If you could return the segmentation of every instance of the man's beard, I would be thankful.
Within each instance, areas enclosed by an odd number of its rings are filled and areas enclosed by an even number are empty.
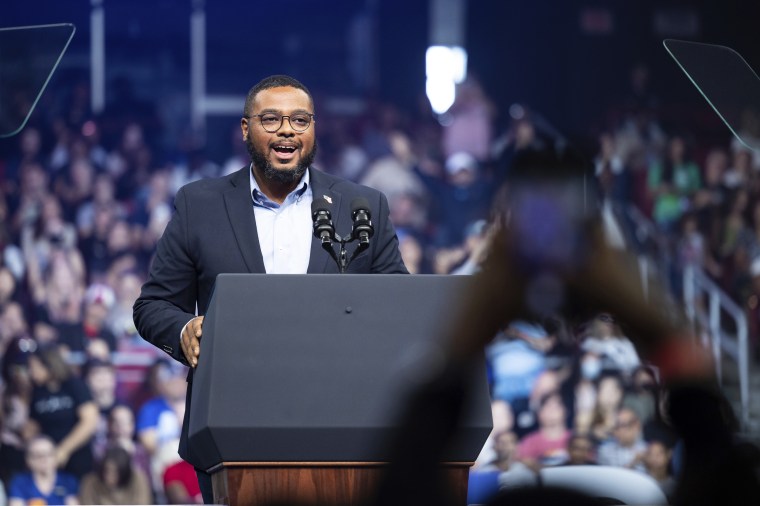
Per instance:
[[[298,182],[312,163],[316,155],[317,147],[315,143],[311,150],[304,155],[296,166],[290,169],[278,169],[274,167],[264,152],[256,149],[249,136],[245,141],[248,152],[255,167],[262,172],[265,179],[275,182],[288,184]]]

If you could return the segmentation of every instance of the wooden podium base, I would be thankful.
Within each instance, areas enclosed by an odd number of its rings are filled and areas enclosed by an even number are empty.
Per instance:
[[[359,505],[365,503],[367,498],[371,496],[386,464],[382,463],[342,462],[290,462],[286,463],[264,462],[226,462],[211,471],[215,503],[233,506],[253,506],[279,504]],[[452,494],[459,505],[466,506],[469,467],[473,463],[441,463]]]

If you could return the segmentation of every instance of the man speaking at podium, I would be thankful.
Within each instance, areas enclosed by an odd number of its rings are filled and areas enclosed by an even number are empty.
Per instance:
[[[351,230],[357,201],[374,223],[369,246],[351,262],[347,272],[362,273],[407,273],[398,249],[398,241],[390,221],[387,199],[378,191],[323,173],[311,167],[316,152],[314,103],[311,94],[303,84],[288,76],[276,75],[265,78],[248,92],[241,121],[241,131],[251,158],[251,165],[225,177],[197,181],[184,186],[176,195],[173,215],[157,247],[148,278],[134,306],[134,321],[141,336],[182,363],[189,365],[187,402],[179,449],[181,457],[193,465],[193,451],[188,446],[188,426],[193,370],[198,364],[203,317],[207,310],[217,275],[221,273],[338,273],[339,267],[322,248],[322,241],[313,234],[312,202],[319,206],[323,216],[331,217],[338,231]],[[198,469],[198,475],[205,502],[213,501],[210,476]]]

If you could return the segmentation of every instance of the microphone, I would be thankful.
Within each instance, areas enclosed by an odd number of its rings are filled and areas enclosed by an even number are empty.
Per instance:
[[[369,208],[369,203],[365,197],[360,197],[355,199],[351,203],[351,216],[353,221],[352,232],[352,238],[358,239],[360,245],[369,245],[369,239],[374,235],[374,229],[371,220],[371,214]]]
[[[322,245],[330,245],[335,237],[335,229],[331,217],[331,215],[327,201],[323,198],[318,198],[312,202],[311,206],[313,223],[313,233],[316,238],[320,239]]]

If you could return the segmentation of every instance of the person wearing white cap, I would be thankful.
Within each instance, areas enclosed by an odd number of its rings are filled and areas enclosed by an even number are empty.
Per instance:
[[[466,152],[458,152],[451,155],[446,161],[445,165],[447,176],[447,181],[441,192],[440,217],[436,242],[441,246],[450,246],[460,244],[465,238],[464,234],[468,225],[487,216],[491,198],[491,192],[489,186],[483,177],[477,161],[472,155]]]

